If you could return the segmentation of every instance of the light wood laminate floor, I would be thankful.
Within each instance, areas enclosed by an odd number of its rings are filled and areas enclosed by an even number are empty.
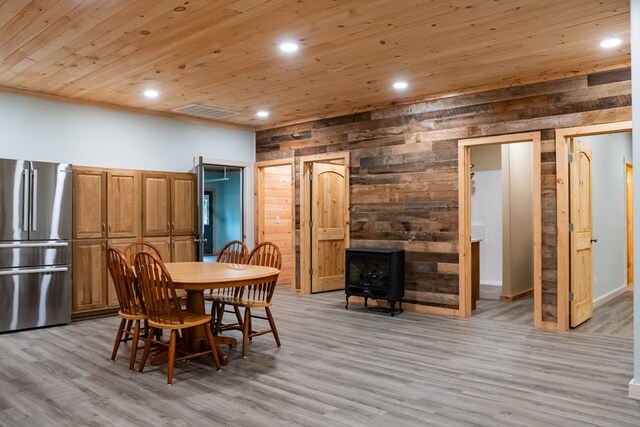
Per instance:
[[[279,289],[274,299],[274,313],[284,347],[277,349],[271,335],[254,338],[247,360],[240,357],[240,349],[229,350],[230,364],[216,374],[210,359],[176,364],[173,386],[166,386],[166,366],[152,367],[141,374],[128,371],[127,345],[114,363],[108,360],[118,321],[116,317],[76,322],[67,326],[0,335],[0,426],[51,426],[86,425],[150,426],[251,425],[402,426],[428,425],[441,426],[586,426],[640,426],[640,402],[627,398],[627,385],[632,376],[632,339],[596,331],[545,332],[498,317],[461,319],[407,312],[392,318],[382,313],[369,311],[354,301],[346,311],[342,292],[302,297],[290,295],[286,289]]]

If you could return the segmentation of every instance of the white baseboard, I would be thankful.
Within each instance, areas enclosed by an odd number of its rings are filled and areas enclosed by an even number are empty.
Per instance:
[[[499,282],[485,282],[480,284],[480,298],[485,299],[499,300],[502,290],[502,284]]]
[[[624,285],[623,286],[602,296],[598,298],[593,300],[593,308],[600,306],[618,296],[632,289],[632,286]]]
[[[640,384],[635,382],[635,378],[633,378],[629,383],[629,398],[640,400]]]

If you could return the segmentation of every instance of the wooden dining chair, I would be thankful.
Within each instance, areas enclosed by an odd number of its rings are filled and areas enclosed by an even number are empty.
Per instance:
[[[162,257],[158,248],[154,245],[147,242],[139,241],[129,244],[124,250],[124,254],[127,260],[132,267],[134,266],[137,253],[142,252],[146,252],[150,253],[154,255],[162,261]]]
[[[211,320],[211,316],[181,309],[171,277],[160,259],[156,256],[147,252],[139,252],[135,259],[135,270],[141,288],[147,314],[150,329],[146,340],[142,359],[140,363],[139,372],[143,372],[150,351],[155,330],[160,329],[170,329],[170,339],[168,345],[168,358],[167,383],[172,384],[174,365],[176,360],[187,360],[206,354],[212,354],[216,369],[220,371],[220,363],[214,338],[211,330],[207,326]],[[205,325],[206,338],[210,347],[207,351],[192,353],[180,352],[184,354],[176,359],[176,351],[178,336],[178,330],[184,330],[201,325]]]
[[[234,311],[219,310],[222,303],[227,301],[231,302],[239,297],[243,287],[231,287],[227,288],[212,289],[205,293],[205,300],[212,302],[211,312],[212,320],[212,329],[217,336],[222,330],[235,329],[243,323],[241,314],[238,307],[233,306]],[[221,250],[217,258],[217,262],[241,264],[246,264],[248,259],[248,250],[246,245],[242,241],[234,240],[227,243]],[[233,313],[236,315],[237,323],[226,325],[222,324],[222,319],[225,312]]]
[[[140,335],[140,325],[141,321],[145,323],[145,334],[147,331],[146,324],[147,316],[142,299],[142,294],[135,275],[124,254],[117,249],[109,248],[107,252],[107,260],[109,273],[113,281],[120,309],[118,314],[121,319],[112,352],[111,360],[115,360],[121,341],[126,343],[132,335],[132,343],[131,347],[129,369],[133,370],[134,368]],[[130,331],[133,323],[133,333]]]
[[[221,303],[219,310],[223,310],[226,303],[234,306],[234,308],[245,308],[242,325],[234,329],[242,330],[243,336],[242,356],[246,357],[248,350],[249,341],[254,337],[270,333],[272,333],[279,348],[281,344],[274,319],[270,308],[272,305],[271,301],[274,293],[277,281],[277,277],[270,281],[246,286],[237,299]],[[249,255],[248,264],[253,265],[267,266],[280,269],[282,265],[282,257],[279,248],[274,244],[270,242],[263,242],[255,247]],[[252,327],[252,318],[257,318],[268,320],[270,329],[258,331],[254,331]],[[251,309],[264,308],[266,313],[266,318],[252,314]]]

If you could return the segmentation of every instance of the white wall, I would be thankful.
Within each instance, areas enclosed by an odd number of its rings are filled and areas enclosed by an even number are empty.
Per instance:
[[[502,145],[503,223],[502,235],[503,239],[503,276],[502,296],[514,296],[533,288],[533,143],[527,142],[525,143],[514,143]]]
[[[499,144],[493,146],[485,146],[471,147],[471,162],[475,165],[472,170],[475,174],[472,179],[471,208],[472,238],[481,238],[480,245],[480,269],[481,297],[485,298],[492,294],[499,296],[499,292],[483,294],[486,285],[502,287],[502,191],[501,152]]]
[[[631,0],[630,5],[631,17],[630,21],[631,37],[632,104],[640,105],[640,0]],[[635,226],[633,231],[634,249],[634,284],[640,283],[640,237],[640,184],[640,166],[633,170],[633,180],[635,184],[633,190],[633,213]],[[629,391],[630,397],[640,399],[640,292],[634,292],[634,326],[633,330],[634,342],[634,378],[630,381]],[[640,165],[640,112],[640,108],[633,108],[632,113],[633,125],[633,145],[635,149],[633,155],[634,164]]]
[[[631,140],[631,133],[619,133],[615,134],[586,137],[581,137],[580,140],[590,146],[593,155],[592,164],[592,203],[593,217],[592,230],[593,238],[599,240],[592,245],[593,267],[593,299],[597,299],[627,285],[626,252],[627,239],[626,234],[626,189],[625,162],[632,163]]]
[[[192,123],[149,115],[121,112],[103,108],[52,101],[12,94],[0,93],[0,158],[7,158],[72,163],[77,165],[103,167],[185,172],[192,169],[194,156],[201,156],[224,160],[244,162],[252,165],[255,161],[255,132]],[[246,233],[248,242],[253,242],[253,197],[248,197],[246,208]],[[247,193],[253,195],[253,167],[247,167]]]

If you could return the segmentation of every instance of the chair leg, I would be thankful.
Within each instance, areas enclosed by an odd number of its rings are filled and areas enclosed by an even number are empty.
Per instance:
[[[211,321],[210,325],[211,329],[215,332],[217,321],[218,308],[218,303],[214,302],[212,302],[211,311]]]
[[[214,364],[218,372],[221,369],[220,360],[219,361],[218,351],[215,339],[211,330],[207,328],[205,328],[205,329],[207,340],[211,348],[211,351],[213,356]]]
[[[150,350],[152,340],[155,334],[155,329],[154,327],[150,327],[149,333],[146,339],[142,358],[140,363],[138,372],[142,373],[144,369]]]
[[[122,318],[119,325],[113,349],[112,351],[111,360],[115,360],[120,343],[122,339],[123,334],[126,321],[126,319]]]
[[[253,330],[252,323],[252,318],[250,314],[248,321],[249,323],[248,329],[249,333],[248,337],[250,342],[251,340],[252,342],[253,335],[252,335],[255,331]]]
[[[136,320],[133,335],[133,339],[130,358],[129,368],[130,370],[134,370],[137,351],[139,342],[140,328],[140,320]]]
[[[177,330],[172,328],[170,336],[169,348],[168,359],[167,380],[167,384],[172,384],[173,372],[175,360],[176,345],[177,337]]]
[[[124,343],[126,344],[130,338],[131,334],[131,329],[133,324],[133,320],[128,320],[126,325],[125,332]]]
[[[242,357],[245,358],[248,351],[249,340],[250,332],[250,321],[251,317],[250,308],[246,306],[245,311],[243,330],[243,338]]]
[[[267,315],[271,330],[274,336],[276,343],[278,347],[281,347],[281,344],[277,330],[273,316],[269,307],[265,307],[265,310]]]
[[[243,328],[243,321],[241,313],[239,307],[235,306],[234,307],[234,311],[237,319],[238,325],[239,323],[239,328]]]

